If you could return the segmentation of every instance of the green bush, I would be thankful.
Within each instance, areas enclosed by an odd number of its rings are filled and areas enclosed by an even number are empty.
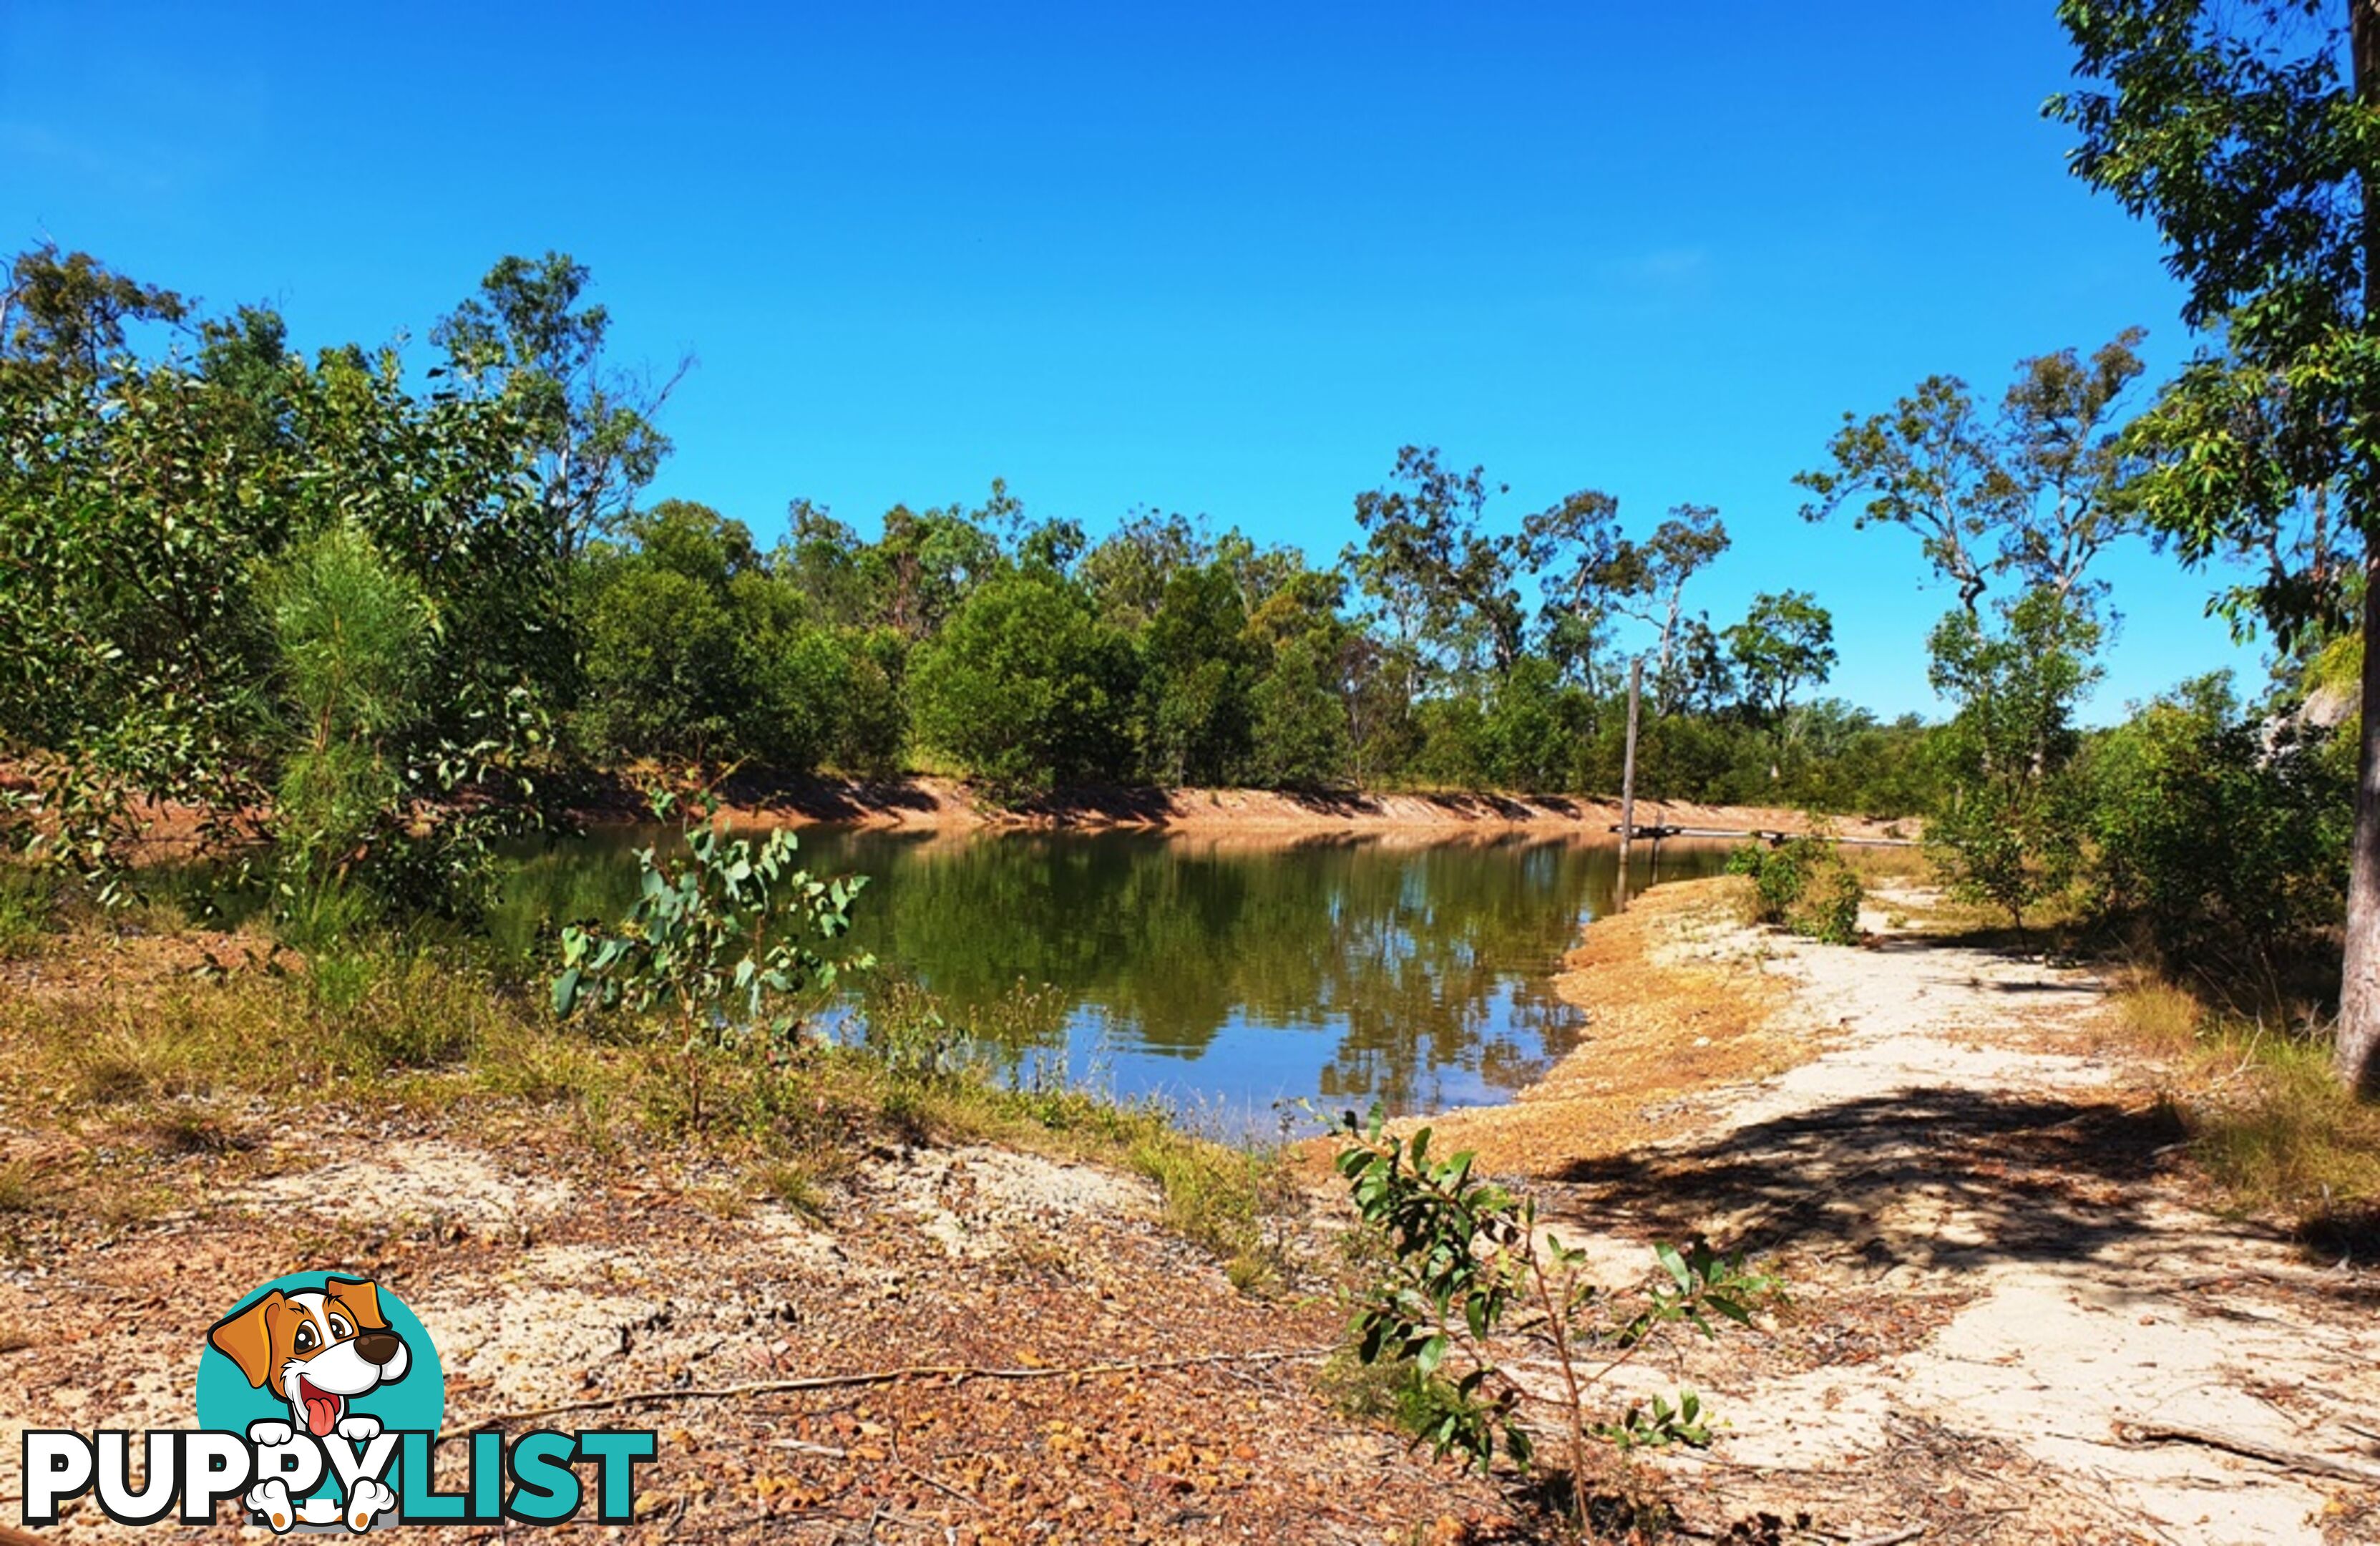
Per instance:
[[[2348,850],[2352,821],[2355,738],[2316,727],[2274,729],[2243,716],[2225,675],[2197,680],[2149,704],[2092,745],[2088,757],[2093,900],[2108,916],[2139,921],[2168,964],[2188,963],[2199,972],[2251,973],[2260,988],[2278,988],[2296,967],[2331,957],[2338,921],[2344,914]]]
[[[1821,836],[1800,836],[1774,848],[1755,842],[1736,849],[1730,857],[1727,872],[1748,877],[1753,882],[1755,920],[1825,943],[1843,944],[1856,943],[1860,936],[1858,919],[1864,894],[1861,881],[1842,858],[1835,845]]]
[[[1079,586],[1042,572],[1020,572],[986,583],[960,605],[941,634],[917,651],[911,674],[916,725],[922,741],[953,757],[999,793],[1023,793],[1070,782],[1117,779],[1128,775],[1132,761],[1125,723],[1137,688],[1132,650],[1126,637],[1099,622]]]
[[[1533,1394],[1505,1361],[1499,1339],[1526,1327],[1553,1353],[1572,1479],[1585,1478],[1590,1438],[1622,1448],[1710,1443],[1711,1431],[1696,1394],[1630,1402],[1615,1419],[1594,1420],[1586,1404],[1611,1371],[1650,1348],[1665,1329],[1683,1324],[1713,1337],[1720,1319],[1750,1327],[1754,1307],[1778,1291],[1777,1281],[1697,1239],[1682,1249],[1663,1243],[1653,1248],[1662,1276],[1635,1293],[1595,1281],[1585,1255],[1540,1227],[1535,1199],[1478,1177],[1469,1151],[1433,1160],[1427,1126],[1407,1140],[1388,1131],[1377,1105],[1366,1122],[1347,1112],[1339,1122],[1336,1161],[1369,1239],[1351,1332],[1358,1362],[1412,1375],[1388,1396],[1395,1410],[1439,1456],[1453,1454],[1485,1472],[1499,1452],[1524,1470],[1531,1466],[1536,1444],[1522,1407]]]
[[[2073,721],[2079,705],[2103,674],[2095,660],[2102,631],[2083,607],[2050,590],[2036,590],[1998,608],[1996,619],[1954,611],[1939,624],[1929,639],[1932,686],[1961,705],[1956,716],[1930,741],[1938,793],[1926,822],[1926,846],[1954,896],[2002,907],[2020,929],[2029,908],[2067,890],[2082,865],[2086,792],[2074,761],[2082,738]]]

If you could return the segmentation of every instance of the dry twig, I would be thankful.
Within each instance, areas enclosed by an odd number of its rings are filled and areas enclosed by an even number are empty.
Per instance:
[[[586,1398],[540,1407],[486,1415],[441,1431],[441,1442],[496,1425],[648,1403],[735,1399],[750,1396],[892,1383],[912,1380],[941,1378],[957,1384],[971,1380],[1021,1381],[1134,1373],[1222,1364],[1279,1362],[1327,1357],[1331,1350],[1326,1347],[1238,1353],[1222,1353],[1068,1367],[995,1367],[959,1365],[925,1365],[845,1374],[758,1382],[717,1388],[662,1388]]]
[[[2164,1422],[2147,1423],[2119,1419],[2113,1425],[2119,1438],[2135,1444],[2167,1441],[2192,1443],[2255,1459],[2285,1469],[2360,1482],[2369,1486],[2380,1486],[2380,1467],[2367,1466],[2309,1452],[2285,1449],[2216,1430]]]

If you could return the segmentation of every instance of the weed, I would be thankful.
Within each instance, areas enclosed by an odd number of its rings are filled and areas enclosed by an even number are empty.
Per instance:
[[[148,1142],[162,1157],[176,1158],[205,1154],[217,1155],[253,1149],[256,1140],[209,1110],[176,1104],[147,1123],[144,1130]]]
[[[51,921],[53,898],[42,876],[22,864],[0,863],[0,959],[13,958],[31,953],[40,943]]]
[[[0,1163],[0,1214],[30,1213],[42,1210],[49,1194],[40,1172],[30,1161],[19,1160]]]
[[[1283,1163],[1278,1155],[1238,1149],[1184,1135],[1160,1119],[1154,1122],[1126,1150],[1131,1169],[1157,1183],[1163,1199],[1167,1224],[1176,1233],[1209,1250],[1225,1263],[1228,1278],[1244,1292],[1253,1292],[1284,1279],[1291,1266],[1283,1242],[1266,1223],[1285,1211],[1287,1191]]]
[[[823,1221],[828,1192],[812,1167],[795,1159],[778,1158],[761,1162],[752,1172],[752,1184],[763,1197],[813,1221]]]

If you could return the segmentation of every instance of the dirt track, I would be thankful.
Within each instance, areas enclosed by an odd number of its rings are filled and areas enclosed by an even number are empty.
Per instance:
[[[2380,1272],[2311,1262],[2273,1231],[2207,1212],[2151,1067],[2113,1033],[2104,983],[2086,973],[1943,942],[1868,916],[1875,941],[1864,949],[1810,944],[1735,926],[1715,902],[1723,881],[1662,889],[1633,920],[1634,973],[1608,959],[1565,981],[1593,1016],[1587,1042],[1534,1099],[1441,1124],[1506,1160],[1550,1199],[1566,1238],[1585,1234],[1601,1260],[1633,1261],[1650,1241],[1700,1232],[1774,1256],[1794,1299],[1768,1333],[1693,1354],[1683,1369],[1732,1422],[1713,1450],[1663,1460],[1709,1525],[1765,1508],[1786,1521],[1806,1512],[1852,1535],[1925,1527],[1926,1541],[2370,1542],[2380,1533]],[[1725,1029],[1671,1036],[1775,1068],[1764,1077],[1654,1087],[1660,1137],[1614,1142],[1609,1124],[1547,1121],[1614,1098],[1599,1067],[1627,1069],[1636,972],[1704,984],[1702,1013]],[[2365,1473],[2369,1482],[2306,1474],[2192,1440],[2137,1442],[2161,1424]],[[1648,1390],[1681,1371],[1643,1373]]]

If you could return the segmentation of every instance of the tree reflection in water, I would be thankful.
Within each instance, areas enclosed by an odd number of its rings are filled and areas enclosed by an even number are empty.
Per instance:
[[[1618,871],[1612,846],[1524,835],[1428,845],[1344,835],[1269,844],[1126,833],[926,834],[812,828],[800,834],[804,861],[816,871],[861,870],[872,879],[854,910],[853,945],[909,972],[961,1010],[995,1001],[1022,982],[1054,985],[1068,1002],[1062,1054],[1074,1077],[1095,1073],[1125,1098],[1151,1092],[1192,1101],[1239,1126],[1264,1126],[1272,1101],[1303,1095],[1359,1109],[1377,1098],[1399,1114],[1503,1098],[1531,1081],[1570,1046],[1581,1016],[1551,992],[1549,977],[1583,919],[1609,906]],[[524,945],[538,919],[578,917],[625,907],[635,867],[624,856],[659,835],[648,829],[613,828],[524,861],[511,885],[499,930]],[[1659,855],[1659,880],[1717,872],[1720,849],[1670,847]],[[1657,877],[1640,850],[1633,883],[1639,888]]]

